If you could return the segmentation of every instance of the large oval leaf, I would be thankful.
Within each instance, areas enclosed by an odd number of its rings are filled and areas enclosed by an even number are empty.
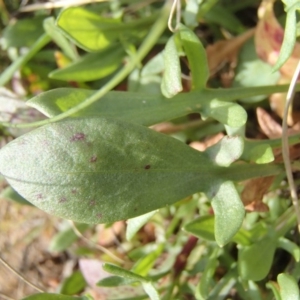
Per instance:
[[[174,139],[141,126],[113,119],[99,118],[86,118],[78,119],[74,118],[39,128],[11,142],[0,151],[0,171],[18,193],[38,207],[51,214],[85,223],[105,223],[137,216],[175,202],[198,191],[206,191],[208,186],[214,183],[217,176],[216,172],[222,168],[213,164],[204,153],[199,152]]]

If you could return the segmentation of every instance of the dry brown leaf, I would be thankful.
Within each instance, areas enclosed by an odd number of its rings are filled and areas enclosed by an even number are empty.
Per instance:
[[[266,111],[262,108],[258,107],[256,110],[257,118],[259,125],[263,133],[270,139],[279,138],[282,134],[282,130],[281,125],[276,122],[267,111]]]
[[[206,150],[207,148],[212,146],[219,142],[224,136],[224,134],[223,133],[219,133],[215,135],[206,139],[204,142],[195,141],[190,143],[189,146],[197,150],[202,152]]]
[[[101,246],[105,247],[110,246],[115,243],[117,236],[118,236],[123,232],[125,232],[125,222],[123,221],[119,221],[114,223],[113,224],[111,227],[107,228],[106,229],[105,224],[100,224],[96,227],[98,235],[98,242]]]
[[[254,33],[254,29],[251,29],[240,35],[234,38],[227,40],[222,40],[217,42],[212,45],[207,46],[206,52],[210,74],[212,75],[224,65],[224,63],[229,62],[236,61],[238,52],[240,48],[248,39],[252,37]]]

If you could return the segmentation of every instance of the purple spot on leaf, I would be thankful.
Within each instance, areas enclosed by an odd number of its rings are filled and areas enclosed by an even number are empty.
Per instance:
[[[40,193],[41,194],[37,194],[37,199],[40,199],[38,200],[43,199],[43,195]]]
[[[79,133],[75,133],[73,136],[72,135],[71,142],[77,141],[81,141],[85,139],[85,134],[80,132]]]
[[[91,206],[95,206],[96,202],[97,201],[93,200],[91,201],[90,201],[89,205]]]
[[[93,163],[97,161],[97,157],[98,156],[94,155],[90,158],[90,162]]]
[[[103,218],[102,217],[102,214],[100,213],[99,213],[95,216],[99,219]]]
[[[151,166],[149,164],[145,166],[144,169],[148,170],[149,168],[150,170]]]
[[[66,197],[62,197],[61,199],[60,197],[59,203],[63,203],[67,201]]]
[[[76,189],[72,189],[71,192],[72,194],[76,194],[77,192],[77,190]]]

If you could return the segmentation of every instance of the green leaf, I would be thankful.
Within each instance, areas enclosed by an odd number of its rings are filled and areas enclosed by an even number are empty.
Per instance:
[[[201,89],[206,87],[207,81],[209,77],[209,71],[207,59],[205,50],[198,37],[190,29],[183,25],[181,25],[180,28],[179,33],[182,45],[186,54],[188,59],[192,77],[192,89]]]
[[[158,210],[156,210],[140,216],[127,220],[126,237],[126,238],[129,242],[135,235],[151,218],[157,211]]]
[[[250,246],[240,248],[238,254],[238,267],[240,276],[244,279],[249,280],[258,281],[264,279],[267,275],[272,265],[273,259],[277,244],[277,240],[276,237],[270,236],[266,236]]]
[[[215,241],[214,230],[214,226],[215,222],[214,220],[214,216],[202,216],[192,221],[185,225],[183,229],[188,232],[200,238],[211,241]]]
[[[276,282],[270,281],[266,284],[266,287],[270,289],[271,289],[274,295],[276,300],[283,300],[280,295],[279,290],[278,284]]]
[[[300,250],[299,246],[295,243],[283,237],[281,237],[278,241],[278,247],[279,247],[290,253],[294,258],[296,262],[299,262],[300,258]]]
[[[157,291],[151,282],[142,282],[142,285],[145,291],[150,298],[152,300],[160,300],[160,299],[159,295]]]
[[[97,286],[104,287],[114,287],[118,286],[129,285],[135,282],[137,282],[137,280],[135,280],[118,276],[112,276],[103,279],[98,282],[97,281]]]
[[[95,103],[75,114],[72,116],[106,116],[120,119],[148,126],[179,117],[192,112],[200,112],[217,120],[222,123],[237,127],[244,125],[247,119],[247,115],[244,109],[237,104],[218,100],[212,100],[214,97],[211,92],[206,90],[202,92],[198,91],[176,95],[171,101],[160,95],[146,93],[128,92],[119,92],[113,91],[108,93]],[[27,101],[28,105],[35,108],[47,116],[52,117],[61,113],[80,103],[95,92],[90,90],[66,88],[61,88],[45,92]]]
[[[65,68],[52,71],[49,75],[50,78],[55,79],[69,81],[76,81],[81,82],[90,81],[103,78],[109,75],[118,69],[121,65],[123,59],[125,55],[125,53],[122,47],[109,47],[109,48],[97,53],[89,53],[79,60],[65,67]]]
[[[53,237],[51,241],[49,246],[49,250],[55,252],[60,252],[65,250],[69,248],[78,238],[78,236],[77,236],[72,228],[71,228],[66,229],[61,231]],[[88,229],[91,226],[87,224],[76,224],[77,229],[81,232],[83,232]]]
[[[18,48],[23,47],[29,47],[36,42],[37,39],[44,33],[43,26],[43,21],[45,18],[45,16],[32,16],[32,17],[16,21],[13,25],[8,25],[3,32],[2,46],[6,49],[10,47],[14,47]]]
[[[217,243],[221,247],[228,243],[236,233],[237,233],[241,226],[244,218],[245,212],[243,204],[235,187],[233,183],[229,181],[220,184],[212,187],[211,193],[213,194],[212,202],[212,206],[215,214],[215,238]]]
[[[1,192],[0,197],[8,200],[16,202],[23,205],[28,205],[32,206],[33,205],[21,196],[14,190],[9,186],[8,186]]]
[[[223,139],[216,144],[206,150],[210,158],[217,164],[221,166],[228,166],[235,161],[239,159],[239,158],[242,154],[244,149],[244,139],[238,136],[225,136]]]
[[[218,265],[218,257],[220,253],[220,248],[215,248],[209,257],[208,263],[206,264],[205,269],[196,288],[196,293],[195,295],[197,300],[204,300],[208,299],[209,292],[212,285],[212,279]]]
[[[246,139],[245,141],[245,145],[243,155],[242,153],[241,159],[246,160],[244,161],[254,162],[257,164],[265,164],[274,161],[274,156],[272,148],[269,144],[263,143],[259,144],[257,141],[253,141]]]
[[[72,273],[72,275],[65,279],[60,290],[60,293],[67,295],[72,295],[76,294],[80,292],[85,288],[86,284],[85,280],[81,272],[80,271],[76,271]]]
[[[55,21],[53,17],[48,17],[50,18],[45,19],[43,23],[43,28],[44,26],[45,31],[54,41],[59,47],[63,50],[64,54],[74,61],[76,61],[79,57],[75,49],[65,37],[58,28],[55,24]]]
[[[32,295],[22,299],[23,300],[88,300],[88,298],[83,296],[84,297],[76,297],[63,295],[59,294],[44,293],[40,293],[38,294]]]
[[[182,91],[181,73],[181,69],[179,57],[175,41],[175,36],[173,35],[168,41],[165,48],[163,55],[164,59],[164,67],[165,67],[161,84],[161,89],[162,93],[165,97],[170,98]]]
[[[296,11],[297,6],[291,6],[287,11],[285,27],[283,43],[282,44],[277,62],[276,63],[273,67],[273,71],[276,71],[281,68],[291,55],[293,51],[296,41],[297,26]]]
[[[253,39],[251,39],[245,43],[239,55],[239,59],[235,78],[234,76],[233,87],[254,87],[264,85],[270,85],[275,84],[279,81],[280,73],[278,72],[272,73],[272,66],[262,61],[257,55]],[[260,101],[266,98],[266,95],[259,95],[261,96],[248,97],[239,99],[243,102],[250,103]]]
[[[148,279],[133,272],[127,270],[115,265],[109,263],[105,263],[104,265],[103,263],[103,269],[108,272],[115,275],[125,278],[130,279],[135,281],[144,282],[149,282],[149,280]]]
[[[44,126],[28,133],[16,139],[0,150],[0,171],[18,193],[38,207],[49,213],[79,222],[86,223],[106,223],[129,218],[149,212],[182,199],[198,191],[205,191],[220,177],[216,172],[225,170],[220,167],[214,166],[204,153],[200,153],[179,141],[144,127],[114,119],[98,118],[85,118],[81,119],[70,119]]]
[[[296,279],[292,276],[288,274],[280,273],[277,278],[280,289],[280,294],[282,299],[285,300],[299,300],[300,298],[300,296],[298,284]]]
[[[128,23],[122,23],[119,19],[105,18],[96,13],[90,11],[81,7],[71,7],[62,11],[58,17],[57,24],[70,39],[80,47],[87,51],[99,51],[118,41],[121,36],[123,38],[135,35],[137,36],[146,34],[146,30],[151,23],[158,17],[154,14],[147,18],[143,18],[142,20],[132,21]]]

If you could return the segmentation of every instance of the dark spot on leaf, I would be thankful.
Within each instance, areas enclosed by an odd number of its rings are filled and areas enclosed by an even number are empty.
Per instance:
[[[90,201],[89,205],[92,206],[93,206],[97,203],[95,202],[97,201],[94,200]]]
[[[77,190],[76,189],[72,189],[71,192],[72,194],[76,194],[77,192]]]
[[[72,135],[71,142],[77,141],[81,141],[85,139],[85,134],[80,132],[79,133],[75,133],[73,136]]]
[[[137,211],[137,207],[136,208],[135,206],[134,211]]]
[[[97,157],[98,156],[94,155],[90,158],[90,162],[93,163],[97,161]]]
[[[43,195],[41,193],[37,195],[37,199],[43,199]]]
[[[151,166],[149,164],[145,166],[144,169],[148,170],[149,168],[150,170]]]
[[[67,201],[66,197],[62,197],[61,199],[60,197],[59,203],[63,203]]]
[[[99,213],[95,216],[100,219],[102,218],[102,214],[100,213]]]

